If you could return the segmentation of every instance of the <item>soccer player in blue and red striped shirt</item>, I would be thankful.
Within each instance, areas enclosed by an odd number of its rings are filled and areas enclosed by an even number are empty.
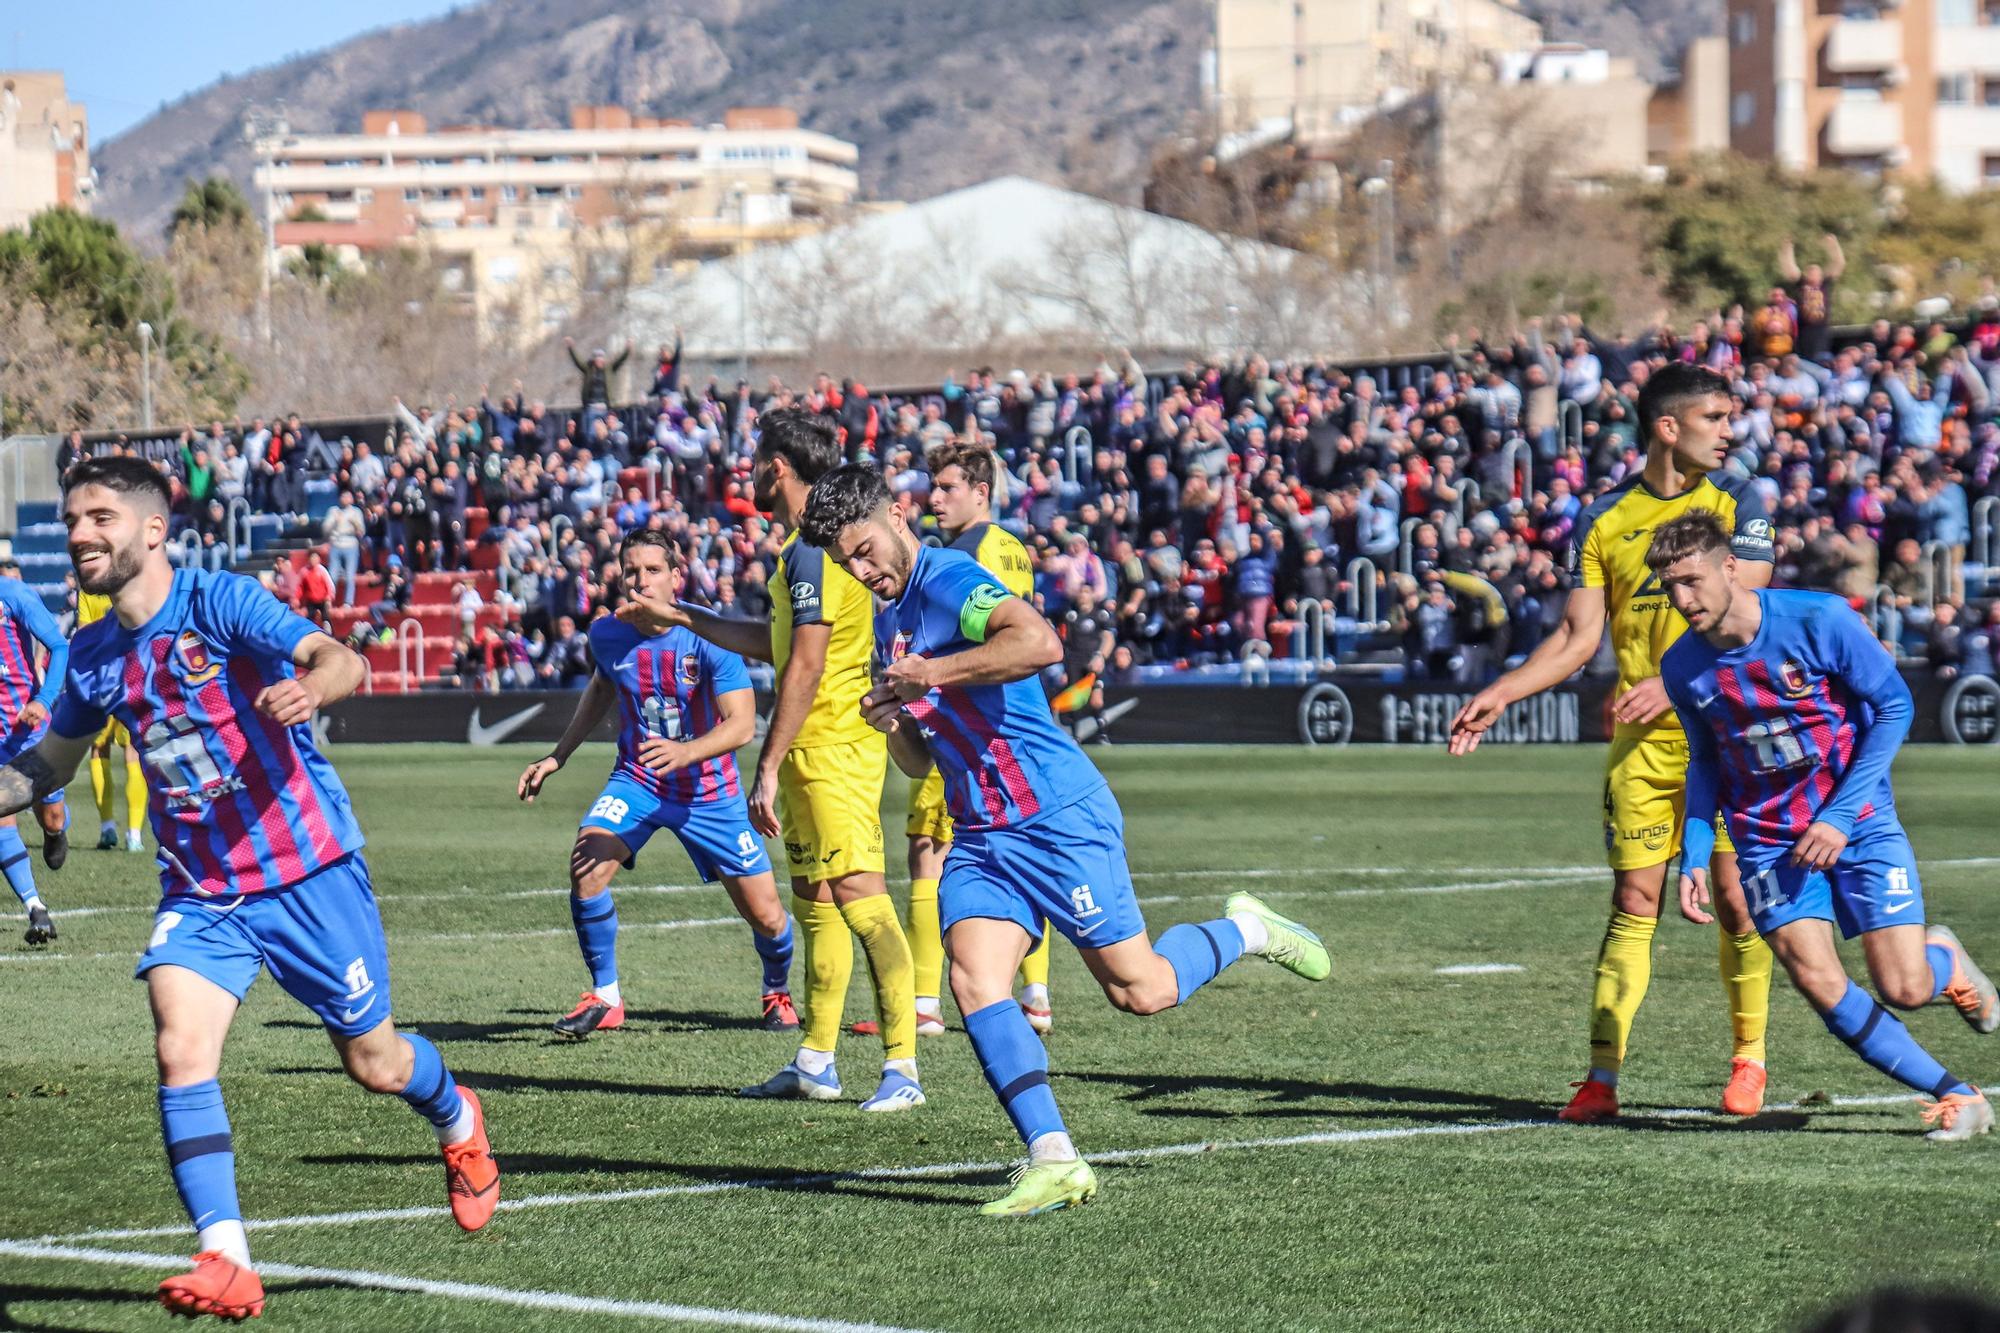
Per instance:
[[[36,593],[19,578],[19,564],[9,559],[0,562],[0,764],[32,750],[45,734],[49,713],[62,686],[69,650],[56,621]],[[12,815],[0,820],[0,871],[23,904],[28,921],[25,939],[31,945],[56,941],[57,930],[35,883],[27,852]],[[61,791],[54,791],[36,807],[44,834],[44,859],[51,869],[59,869],[67,856],[67,812]],[[37,644],[47,653],[46,669],[38,665]]]
[[[940,883],[940,910],[954,994],[982,1068],[1028,1149],[1030,1159],[1008,1195],[983,1207],[988,1215],[1027,1216],[1087,1201],[1097,1193],[1097,1178],[1077,1154],[1049,1087],[1047,1054],[1012,991],[1016,970],[1049,921],[1074,944],[1115,1007],[1140,1015],[1176,1006],[1245,953],[1259,954],[1313,981],[1328,976],[1331,964],[1320,938],[1246,894],[1232,895],[1218,920],[1175,926],[1150,943],[1125,859],[1121,811],[1100,774],[1054,718],[1039,684],[1039,671],[1061,658],[1062,648],[1047,620],[965,552],[921,545],[874,468],[851,464],[818,480],[806,505],[801,538],[831,555],[885,603],[874,628],[881,680],[861,702],[870,723],[888,735],[891,758],[911,777],[923,777],[936,762],[956,831]]]
[[[240,575],[171,566],[166,554],[170,492],[158,472],[139,460],[116,457],[83,462],[67,477],[64,507],[71,556],[82,589],[111,597],[112,613],[76,634],[47,736],[36,749],[0,769],[0,813],[12,813],[67,782],[110,717],[123,723],[138,745],[148,780],[163,896],[137,975],[146,981],[155,1018],[161,1123],[171,1172],[199,1239],[194,1271],[161,1283],[160,1299],[171,1311],[241,1318],[261,1312],[264,1290],[251,1265],[236,1191],[232,1138],[217,1078],[226,1034],[240,1002],[262,968],[321,1019],[350,1076],[368,1090],[396,1094],[432,1123],[444,1156],[448,1199],[459,1226],[474,1231],[491,1217],[500,1189],[478,1101],[451,1078],[434,1046],[392,1023],[386,946],[349,799],[336,773],[312,742],[313,711],[350,694],[364,677],[361,659]]]
[[[595,669],[567,729],[551,753],[528,767],[518,783],[517,796],[528,802],[602,722],[615,701],[619,710],[618,754],[609,781],[582,821],[571,858],[571,915],[592,983],[573,1010],[554,1025],[557,1031],[576,1038],[623,1025],[624,1009],[615,952],[619,918],[608,888],[621,865],[628,868],[656,831],[670,828],[682,843],[705,883],[719,879],[751,929],[763,966],[763,1020],[769,1030],[795,1030],[799,1025],[787,983],[793,950],[791,919],[780,902],[767,849],[753,828],[733,752],[753,737],[756,717],[752,684],[742,659],[677,626],[652,637],[613,616],[603,616],[588,631]],[[639,529],[624,538],[619,553],[621,576],[628,593],[673,604],[683,575],[679,554],[666,532]]]
[[[1924,1110],[1931,1140],[1964,1140],[1989,1131],[1995,1116],[1980,1090],[1948,1073],[1896,1018],[1848,978],[1835,948],[1833,928],[1862,939],[1871,977],[1888,1004],[1912,1010],[1944,996],[1978,1032],[2000,1029],[2000,996],[1950,929],[1926,925],[1915,854],[1896,814],[1889,768],[1912,719],[1912,699],[1889,654],[1844,600],[1821,592],[1748,590],[1735,583],[1729,536],[1714,515],[1696,509],[1659,527],[1646,560],[1690,628],[1662,657],[1662,680],[1690,741],[1681,909],[1691,919],[1706,923],[1706,875],[1718,803],[1729,823],[1753,920],[1796,985],[1835,1035],[1875,1068],[1934,1099]]]

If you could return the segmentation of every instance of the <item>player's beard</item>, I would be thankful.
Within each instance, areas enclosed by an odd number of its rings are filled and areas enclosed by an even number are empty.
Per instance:
[[[142,542],[135,542],[123,548],[115,548],[106,543],[93,543],[71,548],[72,561],[82,590],[95,595],[113,595],[141,572],[146,554]],[[86,577],[82,571],[81,556],[103,552],[109,556],[96,577]]]

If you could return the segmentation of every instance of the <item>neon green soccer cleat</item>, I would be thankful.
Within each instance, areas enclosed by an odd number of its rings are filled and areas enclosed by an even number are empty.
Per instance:
[[[1080,1160],[1032,1163],[1017,1170],[1012,1179],[1012,1188],[1006,1196],[982,1205],[979,1211],[982,1215],[1000,1217],[1031,1217],[1091,1201],[1098,1192],[1097,1178],[1087,1163]]]
[[[1259,918],[1265,923],[1269,939],[1259,955],[1308,980],[1319,981],[1328,978],[1331,970],[1330,956],[1320,937],[1308,927],[1277,914],[1258,898],[1248,893],[1241,892],[1230,895],[1225,904],[1225,915],[1248,914]]]

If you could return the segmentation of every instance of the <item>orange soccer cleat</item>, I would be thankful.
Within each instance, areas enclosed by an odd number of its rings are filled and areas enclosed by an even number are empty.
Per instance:
[[[595,1031],[608,1031],[623,1027],[626,1010],[622,1004],[612,1005],[593,992],[585,991],[575,1008],[553,1025],[557,1033],[581,1040]]]
[[[1744,1059],[1732,1060],[1730,1076],[1721,1098],[1721,1110],[1729,1115],[1746,1117],[1758,1114],[1762,1110],[1767,1077],[1765,1067],[1756,1061]]]
[[[764,1030],[781,1032],[796,1031],[800,1026],[800,1021],[791,995],[783,990],[763,994],[761,1023]]]
[[[479,1100],[471,1090],[459,1085],[458,1094],[471,1106],[474,1127],[472,1135],[464,1141],[443,1146],[448,1200],[456,1223],[465,1231],[476,1231],[485,1225],[494,1212],[500,1197],[500,1177],[498,1167],[492,1155]]]
[[[261,1315],[266,1301],[261,1279],[253,1270],[232,1260],[219,1251],[206,1251],[193,1256],[194,1269],[188,1273],[167,1279],[158,1286],[158,1299],[169,1312],[190,1318],[206,1314],[237,1321]]]
[[[1952,954],[1953,964],[1951,977],[1942,993],[1974,1030],[1984,1034],[2000,1029],[2000,993],[1989,978],[1973,961],[1954,932],[1947,927],[1934,925],[1927,929],[1926,945],[1944,947]]]
[[[1558,1118],[1569,1123],[1592,1124],[1616,1118],[1620,1114],[1616,1086],[1594,1079],[1570,1085],[1578,1090],[1570,1102],[1558,1114]]]

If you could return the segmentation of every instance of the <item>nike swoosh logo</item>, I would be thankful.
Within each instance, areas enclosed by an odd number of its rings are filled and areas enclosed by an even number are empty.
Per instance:
[[[342,1018],[343,1023],[352,1024],[372,1007],[377,995],[371,995],[368,1000],[357,1008],[350,1008],[343,1011]]]
[[[482,725],[479,708],[475,708],[469,723],[468,742],[475,746],[490,746],[498,744],[541,713],[548,706],[544,703],[538,703],[514,715],[489,726]]]
[[[1885,914],[1896,914],[1914,905],[1916,900],[1912,899],[1893,906],[1884,906],[1883,910]]]

